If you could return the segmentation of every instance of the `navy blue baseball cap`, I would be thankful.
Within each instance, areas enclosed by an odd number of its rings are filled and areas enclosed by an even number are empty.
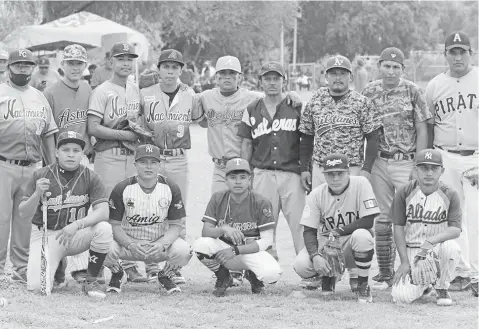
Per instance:
[[[226,164],[225,173],[227,175],[232,172],[235,171],[244,171],[248,173],[249,174],[251,174],[251,171],[249,163],[245,159],[239,158],[229,160]]]
[[[83,150],[84,148],[86,143],[82,135],[82,134],[72,131],[65,131],[61,133],[60,132],[57,143],[57,148],[58,148],[63,145],[69,143],[74,143],[80,145]]]
[[[161,52],[159,58],[157,66],[159,67],[161,63],[166,62],[174,62],[179,63],[183,68],[184,64],[182,53],[177,50],[173,49],[166,49]]]
[[[161,152],[159,148],[157,146],[149,144],[143,144],[145,145],[141,145],[136,149],[135,156],[135,161],[136,161],[143,158],[153,158],[159,160],[157,161],[161,161]]]
[[[437,150],[433,149],[424,149],[417,153],[416,162],[417,165],[424,164],[429,164],[433,165],[442,166],[443,165],[443,161],[441,153]]]
[[[337,154],[333,154],[326,156],[323,160],[323,172],[347,171],[349,171],[349,160],[347,156],[346,155],[335,153]]]
[[[118,42],[113,45],[111,49],[110,54],[111,57],[115,57],[123,55],[128,55],[134,58],[137,58],[138,56],[135,51],[135,47],[132,45],[126,42]]]

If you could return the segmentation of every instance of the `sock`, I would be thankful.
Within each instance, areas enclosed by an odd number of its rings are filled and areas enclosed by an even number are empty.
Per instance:
[[[165,264],[164,268],[160,271],[159,272],[158,276],[161,277],[167,277],[171,278],[171,277],[175,276],[175,273],[180,267],[176,265],[174,265],[167,261]]]
[[[355,251],[353,249],[353,258],[354,258],[357,269],[358,275],[359,278],[364,277],[362,278],[370,276],[369,275],[369,271],[371,266],[372,260],[374,253],[374,249],[371,249],[371,250],[363,252]]]
[[[368,276],[358,276],[358,285],[360,285],[365,282],[367,283],[368,281]]]
[[[209,269],[213,272],[215,272],[219,270],[220,264],[219,262],[215,260],[214,256],[211,256],[211,257],[205,254],[199,253],[198,252],[196,253],[199,260]]]
[[[99,253],[94,251],[90,249],[89,252],[88,271],[87,269],[88,275],[88,277],[92,278],[96,278],[98,275],[105,259],[107,253]]]

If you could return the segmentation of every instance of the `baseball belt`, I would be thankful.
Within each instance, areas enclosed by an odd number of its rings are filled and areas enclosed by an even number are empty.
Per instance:
[[[435,145],[434,147],[450,153],[462,155],[460,156],[470,156],[472,155],[479,154],[479,150],[448,150],[441,148],[443,147],[437,146]]]
[[[134,153],[134,152],[128,149],[119,147],[114,147],[116,148],[111,148],[111,152],[114,154],[119,155],[133,155]]]
[[[2,161],[16,165],[23,166],[25,166],[26,167],[31,165],[32,163],[31,161],[25,160],[9,160],[2,156],[0,156],[0,161]]]
[[[179,156],[184,154],[184,153],[183,149],[179,148],[175,149],[164,149],[160,150],[160,154],[166,156]]]
[[[381,151],[379,151],[379,157],[386,159],[393,159],[397,161],[408,160],[413,160],[415,156],[415,154],[413,153],[404,153],[400,152],[392,153]]]
[[[212,158],[212,161],[216,164],[220,166],[221,166],[225,167],[227,162],[231,159],[222,158],[224,159],[222,159]]]

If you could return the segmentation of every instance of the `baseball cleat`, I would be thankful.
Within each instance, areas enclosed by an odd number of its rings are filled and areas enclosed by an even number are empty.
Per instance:
[[[160,276],[159,274],[158,276],[158,281],[161,287],[162,286],[166,291],[167,295],[171,295],[173,293],[181,292],[181,290],[168,276],[164,275]]]
[[[112,274],[109,285],[108,286],[106,289],[106,292],[113,292],[120,293],[121,291],[122,284],[122,280],[124,276],[124,272],[122,268],[120,267],[119,271],[115,273],[112,272]]]
[[[148,279],[140,274],[136,266],[125,269],[124,270],[124,271],[127,275],[127,281],[130,282],[138,283],[143,282],[148,282]]]
[[[478,286],[478,282],[473,282],[475,283],[471,283],[471,286],[470,284],[472,295],[475,297],[479,297]]]
[[[322,295],[329,295],[335,293],[336,277],[331,277],[323,276],[321,285],[322,287]]]
[[[467,277],[457,276],[450,282],[450,285],[449,290],[454,291],[464,291],[470,289],[471,279]]]
[[[106,295],[101,286],[96,279],[91,281],[87,279],[82,284],[82,289],[84,293],[90,297],[98,299],[103,299],[107,296]]]
[[[149,283],[153,283],[157,281],[158,277],[158,271],[152,271],[148,273],[147,274],[147,278]]]
[[[321,286],[322,280],[321,276],[319,274],[312,277],[303,279],[301,280],[300,285],[303,288],[309,290],[315,290],[319,288]]]
[[[85,281],[88,274],[87,275],[87,270],[79,270],[77,271],[72,271],[71,274],[72,278],[77,282],[81,284],[82,283]],[[104,274],[104,267],[102,267],[97,277],[97,279],[98,283],[103,284],[107,283],[106,282]]]
[[[362,283],[358,286],[356,293],[357,297],[359,303],[371,303],[372,301],[372,297],[371,290],[369,286],[367,281]]]
[[[251,289],[253,294],[260,294],[265,292],[265,287],[262,281],[259,280],[253,271],[248,270],[246,271],[245,272],[245,278],[249,281],[251,285]]]
[[[243,283],[243,279],[244,275],[243,271],[231,271],[231,276],[233,281],[232,286],[239,286]]]
[[[442,306],[448,306],[452,305],[452,298],[450,294],[447,289],[436,289],[437,296],[436,297],[436,301],[437,305]]]
[[[178,285],[181,284],[185,284],[186,282],[186,280],[182,275],[179,270],[177,271],[175,271],[175,275],[171,278],[174,283]]]
[[[351,292],[356,293],[358,290],[359,281],[358,278],[350,278],[349,281]]]
[[[66,273],[67,263],[67,259],[65,256],[65,258],[61,260],[58,266],[54,276],[53,288],[56,289],[60,289],[66,286]]]
[[[392,287],[394,275],[387,274],[387,275],[379,273],[371,279],[374,281],[376,281],[373,285],[373,289],[383,291],[388,289]]]
[[[27,277],[26,272],[20,273],[17,272],[13,270],[12,273],[11,278],[10,278],[12,282],[17,283],[23,284],[27,284]]]
[[[229,270],[224,267],[225,266],[220,266],[218,270],[215,272],[217,279],[213,293],[216,297],[222,297],[226,296],[226,290],[233,285],[233,279],[230,274]]]

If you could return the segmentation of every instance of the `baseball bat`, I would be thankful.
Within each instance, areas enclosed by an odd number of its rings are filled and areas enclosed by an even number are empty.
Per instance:
[[[49,256],[48,249],[48,241],[47,218],[47,197],[45,193],[42,196],[42,202],[43,224],[42,240],[41,253],[41,266],[40,277],[41,291],[41,295],[47,296],[51,294],[50,269],[50,264],[48,254]]]

